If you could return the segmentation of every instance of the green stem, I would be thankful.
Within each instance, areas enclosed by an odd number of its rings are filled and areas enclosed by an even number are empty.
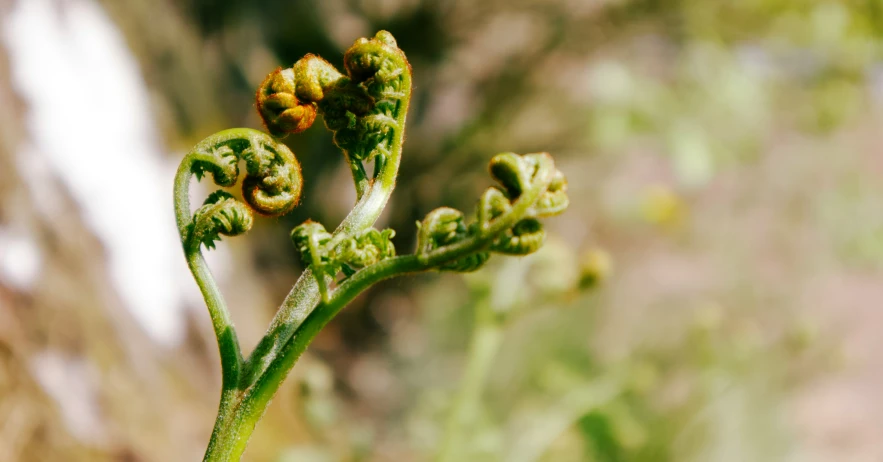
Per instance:
[[[435,269],[442,265],[484,249],[491,245],[498,235],[525,217],[552,179],[551,165],[540,168],[533,186],[522,194],[509,211],[497,218],[480,234],[424,254],[395,257],[381,261],[354,274],[331,293],[328,302],[320,304],[315,281],[311,276],[314,297],[318,305],[308,315],[282,346],[267,367],[246,390],[227,431],[227,435],[236,435],[237,439],[228,443],[231,447],[230,458],[217,460],[238,460],[257,422],[261,417],[270,401],[294,364],[325,325],[356,297],[373,284],[396,276]],[[304,297],[304,293],[299,293],[298,297]]]
[[[271,323],[265,335],[245,362],[237,387],[244,392],[225,408],[223,398],[210,445],[205,456],[205,461],[236,461],[240,459],[256,424],[296,360],[325,323],[358,293],[348,293],[353,297],[339,297],[323,304],[323,312],[332,313],[330,317],[312,316],[322,299],[317,280],[309,266],[292,288]],[[397,127],[387,158],[377,160],[374,178],[369,180],[361,162],[347,158],[354,179],[358,200],[354,208],[333,233],[332,239],[341,235],[351,235],[373,226],[385,207],[394,189],[400,163],[404,137],[404,129],[410,96],[410,75],[407,75],[405,96],[396,103]],[[305,323],[310,318],[315,322]]]
[[[498,316],[496,316],[487,300],[483,300],[475,306],[475,324],[468,353],[466,367],[454,403],[446,420],[443,441],[436,461],[441,462],[449,462],[462,460],[463,433],[474,421],[474,412],[478,405],[490,368],[503,340],[503,327]]]
[[[361,161],[349,157],[351,156],[345,156],[347,157],[346,161],[350,167],[351,173],[353,177],[357,200],[361,199],[370,185],[364,166]]]
[[[221,359],[222,375],[222,390],[231,389],[237,385],[243,361],[238,339],[230,315],[223,297],[205,261],[200,249],[199,243],[194,244],[187,241],[187,228],[192,218],[189,203],[189,183],[192,176],[192,159],[188,156],[181,164],[176,174],[174,188],[176,221],[189,268],[205,300],[216,336]]]
[[[240,459],[256,424],[263,415],[270,401],[297,360],[325,325],[356,297],[370,286],[382,280],[400,275],[430,270],[489,247],[499,235],[530,214],[533,206],[552,180],[553,168],[549,163],[540,166],[530,188],[523,192],[508,211],[494,220],[472,237],[425,253],[391,258],[365,268],[348,278],[329,294],[328,302],[321,302],[316,281],[308,268],[295,285],[276,317],[270,331],[256,349],[239,384],[240,394],[222,403],[212,440],[204,461],[236,461]],[[389,163],[385,164],[366,194],[334,233],[350,233],[372,225],[385,204],[393,186],[398,164],[398,156],[393,156]]]
[[[247,374],[241,378],[246,386],[256,383],[259,375],[265,373],[276,359],[284,355],[283,349],[297,330],[317,306],[321,298],[319,287],[311,268],[307,268],[292,288],[274,317],[267,332],[256,347],[246,362]],[[404,129],[410,94],[410,80],[407,85],[408,95],[398,102],[397,113],[402,115],[396,120],[399,127],[390,150],[391,154],[385,161],[375,160],[380,163],[374,178],[363,182],[361,175],[366,175],[363,168],[354,171],[356,184],[367,184],[356,205],[333,233],[332,239],[342,234],[352,235],[374,225],[384,209],[394,189],[399,169],[404,138]],[[351,167],[355,164],[350,162]]]

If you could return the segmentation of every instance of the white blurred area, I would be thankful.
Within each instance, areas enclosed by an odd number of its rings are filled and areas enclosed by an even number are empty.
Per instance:
[[[165,148],[151,114],[148,91],[136,61],[116,26],[94,0],[24,0],[15,2],[8,15],[2,18],[2,43],[8,51],[14,88],[26,105],[25,121],[29,139],[19,147],[18,162],[22,177],[33,183],[40,181],[39,165],[48,165],[48,174],[59,177],[79,206],[86,222],[103,242],[108,260],[109,278],[126,307],[157,342],[172,346],[184,337],[183,296],[192,289],[174,227],[171,187],[175,167],[164,154]],[[40,271],[40,253],[27,237],[10,231],[0,232],[0,279],[20,289],[32,286]],[[60,205],[49,196],[39,203],[49,214]],[[28,185],[33,192],[41,188],[40,183]]]

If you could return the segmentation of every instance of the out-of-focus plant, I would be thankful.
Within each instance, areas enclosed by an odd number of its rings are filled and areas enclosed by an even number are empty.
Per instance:
[[[596,285],[610,276],[611,258],[603,249],[588,250],[580,262],[566,246],[549,245],[529,259],[505,262],[495,270],[468,276],[471,299],[452,315],[459,318],[471,310],[474,320],[462,376],[453,393],[453,406],[436,399],[438,389],[424,390],[411,422],[413,429],[431,437],[425,446],[440,462],[453,460],[527,462],[570,460],[616,461],[679,460],[777,460],[784,455],[787,432],[771,404],[793,387],[801,384],[831,362],[831,347],[816,341],[810,328],[800,322],[786,325],[777,333],[761,332],[753,320],[728,316],[720,305],[710,302],[697,308],[680,335],[660,343],[658,339],[612,354],[574,341],[604,336],[598,324],[604,287]],[[544,283],[543,272],[556,275]],[[447,417],[443,425],[438,424],[440,414]],[[418,363],[425,364],[429,358],[420,357]]]
[[[433,270],[472,272],[484,265],[492,252],[510,255],[526,255],[540,248],[546,236],[539,218],[560,214],[567,206],[566,181],[548,154],[498,154],[491,159],[489,171],[499,185],[484,191],[471,220],[459,210],[443,207],[432,211],[419,223],[417,250],[413,255],[397,256],[392,240],[395,231],[373,229],[394,188],[401,158],[406,116],[411,93],[411,67],[390,33],[382,31],[370,39],[358,39],[344,56],[345,75],[317,55],[306,55],[291,68],[274,70],[257,90],[257,109],[271,135],[243,128],[221,131],[199,142],[182,161],[175,180],[174,194],[177,223],[187,262],[208,306],[220,351],[222,370],[222,390],[218,415],[205,457],[206,462],[239,460],[256,425],[290,369],[321,329],[354,298],[377,281],[408,273]],[[303,180],[297,158],[276,138],[308,129],[320,113],[351,168],[358,203],[333,233],[319,223],[308,221],[292,230],[292,239],[307,267],[279,309],[268,330],[251,355],[244,358],[227,307],[201,253],[202,247],[212,248],[221,235],[236,236],[251,229],[254,212],[271,217],[286,214],[298,204]],[[225,191],[213,192],[195,212],[190,211],[189,179],[211,173],[216,184],[229,188],[238,181],[240,160],[247,171],[241,187],[244,204]],[[369,175],[365,165],[373,162],[373,173]]]
[[[482,394],[508,327],[523,314],[531,311],[531,303],[525,303],[524,296],[512,288],[530,286],[532,282],[538,292],[534,297],[543,297],[545,304],[561,303],[562,299],[573,294],[576,289],[584,287],[575,271],[569,271],[564,261],[568,259],[559,252],[568,250],[562,245],[554,244],[537,256],[532,261],[501,268],[492,278],[477,274],[468,281],[476,300],[472,307],[474,320],[465,366],[455,398],[446,418],[444,432],[437,454],[437,462],[450,462],[470,459],[466,435],[475,423],[476,409],[481,407]],[[609,270],[609,255],[597,249],[595,253],[604,255]],[[596,283],[604,279],[600,272],[596,271]],[[500,294],[500,290],[508,290],[508,294]]]

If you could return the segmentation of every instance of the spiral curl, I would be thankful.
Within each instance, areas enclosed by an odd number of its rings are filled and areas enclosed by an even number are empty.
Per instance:
[[[458,210],[447,207],[440,207],[430,212],[422,222],[418,223],[418,254],[426,255],[435,250],[455,243],[475,235],[476,228],[465,226],[463,213]],[[441,265],[438,269],[457,272],[474,272],[483,266],[489,258],[489,252],[476,252],[462,258]]]
[[[384,259],[396,256],[395,248],[391,240],[395,235],[395,230],[387,229],[381,231],[374,228],[369,228],[362,231],[353,237],[345,239],[332,249],[332,253],[336,259],[343,263],[342,271],[348,276],[365,267],[375,264]]]
[[[337,262],[329,259],[325,248],[332,238],[331,234],[327,232],[323,225],[320,223],[309,220],[293,229],[291,233],[291,239],[306,265],[313,265],[317,269],[322,268],[329,272],[335,267],[334,275],[339,271],[339,266]]]
[[[567,207],[566,180],[561,172],[555,169],[550,157],[545,153],[522,155],[503,153],[493,157],[489,165],[490,174],[500,185],[488,188],[480,198],[476,212],[476,222],[465,224],[464,214],[458,210],[446,207],[439,208],[431,212],[419,223],[417,255],[427,260],[434,251],[471,239],[490,241],[477,251],[441,265],[438,269],[462,272],[476,271],[489,259],[489,251],[509,255],[527,255],[539,249],[545,241],[546,234],[541,222],[537,218],[558,214]],[[530,195],[532,202],[528,208],[523,202],[524,193],[529,190],[534,192]],[[501,230],[498,220],[505,219],[513,225]],[[515,205],[520,202],[520,206],[515,213]],[[518,212],[518,218],[510,215]]]
[[[194,212],[193,219],[187,230],[187,241],[193,244],[201,244],[211,249],[220,238],[220,235],[233,236],[243,234],[252,228],[253,222],[253,215],[246,205],[238,201],[230,193],[220,190],[209,195],[202,206]]]
[[[548,154],[529,154],[521,156],[513,153],[502,153],[493,157],[488,165],[491,176],[502,186],[502,191],[510,201],[517,200],[525,189],[534,181],[542,157]],[[534,215],[538,217],[547,217],[557,215],[563,212],[569,204],[569,199],[567,195],[567,180],[560,171],[555,170],[552,181],[544,191],[534,207]]]
[[[211,173],[216,184],[223,187],[233,186],[239,178],[239,160],[245,161],[246,173],[242,186],[243,203],[237,201],[228,193],[221,191],[212,194],[202,207],[195,212],[186,232],[182,236],[186,241],[205,245],[211,249],[219,235],[237,235],[249,229],[252,221],[252,211],[269,216],[280,216],[292,210],[298,203],[302,187],[302,178],[299,164],[293,153],[283,144],[276,141],[267,134],[252,129],[231,129],[214,134],[198,143],[184,161],[190,163],[190,172],[201,180],[207,172]]]

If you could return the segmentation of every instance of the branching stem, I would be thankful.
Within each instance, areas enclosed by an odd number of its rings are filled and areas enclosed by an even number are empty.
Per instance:
[[[188,265],[206,301],[220,351],[223,380],[219,410],[204,462],[238,462],[258,421],[298,358],[328,322],[369,286],[387,278],[429,270],[474,271],[484,264],[491,252],[523,256],[542,246],[545,234],[537,218],[558,214],[567,206],[566,181],[547,154],[500,154],[491,159],[490,172],[501,186],[488,189],[479,202],[475,223],[466,225],[461,211],[444,207],[431,212],[420,225],[418,251],[413,255],[395,257],[394,230],[379,230],[372,228],[386,206],[395,186],[401,160],[406,118],[411,92],[411,67],[390,33],[382,31],[370,39],[358,39],[344,56],[346,76],[325,60],[311,54],[304,57],[289,69],[277,69],[266,78],[256,94],[258,110],[268,130],[276,137],[307,130],[320,112],[350,167],[357,195],[355,207],[331,234],[320,223],[308,222],[294,229],[292,238],[308,265],[274,316],[267,332],[247,360],[243,358],[229,312],[201,252],[203,246],[211,248],[221,235],[233,236],[244,233],[252,226],[252,210],[274,217],[288,212],[299,202],[302,180],[299,163],[287,146],[267,134],[251,129],[228,129],[204,139],[185,158],[176,174],[174,191],[176,220]],[[463,390],[451,418],[451,428],[461,422],[464,411],[478,397],[488,364],[500,343],[498,328],[478,314],[479,327]],[[211,174],[218,186],[232,187],[238,180],[242,160],[248,173],[242,183],[242,203],[227,191],[215,191],[196,212],[190,210],[189,188],[191,177]],[[452,449],[457,447],[455,427],[449,432]],[[373,172],[369,178],[364,165],[373,161]]]

